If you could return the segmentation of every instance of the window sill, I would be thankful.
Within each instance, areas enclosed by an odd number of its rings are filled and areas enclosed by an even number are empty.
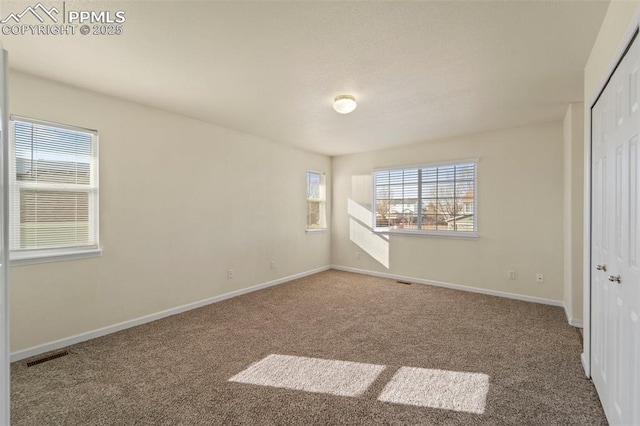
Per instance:
[[[479,238],[478,232],[445,231],[417,231],[407,230],[394,229],[390,230],[374,230],[373,232],[377,234],[394,235],[402,235],[422,237],[439,237],[443,238],[464,239],[475,239]]]
[[[53,262],[75,260],[80,259],[100,257],[102,256],[102,249],[98,248],[94,248],[90,249],[77,249],[41,251],[36,253],[18,252],[11,253],[10,258],[10,266],[19,266]]]
[[[328,228],[308,228],[304,231],[307,233],[325,232],[329,231],[328,230]]]

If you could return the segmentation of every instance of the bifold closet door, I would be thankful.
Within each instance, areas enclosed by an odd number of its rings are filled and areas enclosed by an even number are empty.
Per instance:
[[[591,287],[591,375],[611,425],[640,425],[640,236],[640,206],[638,165],[640,161],[640,42],[637,35],[601,95],[592,108],[592,162]]]

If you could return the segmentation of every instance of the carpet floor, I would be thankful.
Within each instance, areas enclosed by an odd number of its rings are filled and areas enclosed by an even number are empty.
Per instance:
[[[321,425],[343,424],[364,425],[426,424],[433,425],[605,425],[606,421],[593,384],[585,378],[580,362],[581,344],[579,332],[567,324],[561,308],[422,285],[401,285],[392,280],[331,270],[211,305],[69,347],[69,355],[27,368],[27,360],[11,364],[12,424],[33,426],[56,425]]]

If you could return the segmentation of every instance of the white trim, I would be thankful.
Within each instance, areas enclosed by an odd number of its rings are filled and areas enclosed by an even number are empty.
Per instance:
[[[585,132],[584,161],[584,169],[583,186],[584,190],[583,199],[583,317],[584,321],[583,332],[583,351],[581,355],[581,359],[586,377],[591,378],[591,339],[590,341],[591,318],[591,248],[590,244],[591,240],[591,133],[592,129],[591,116],[591,106],[585,106],[585,122],[587,126],[588,132]]]
[[[376,234],[395,235],[399,235],[423,237],[435,237],[452,238],[475,239],[480,237],[477,231],[468,232],[464,231],[435,231],[431,230],[427,231],[419,230],[412,230],[377,228],[371,231]]]
[[[85,128],[83,127],[66,124],[50,121],[38,119],[11,114],[9,118],[10,121],[22,121],[38,125],[50,126],[57,127],[72,131],[93,133],[93,134],[97,135],[98,131],[94,129]]]
[[[583,322],[575,319],[571,319],[568,321],[569,325],[570,325],[577,328],[583,328],[584,326]]]
[[[469,292],[482,294],[512,299],[529,302],[555,306],[564,307],[563,301],[518,294],[463,285],[412,277],[393,274],[374,271],[336,265],[332,265],[331,268],[332,269],[380,277],[415,283],[447,288]]]
[[[305,229],[305,232],[308,233],[324,232],[328,232],[329,230],[329,229],[325,227],[323,228],[309,228]]]
[[[21,350],[11,353],[10,358],[11,362],[17,361],[51,351],[60,349],[75,344],[137,326],[208,305],[245,294],[325,271],[331,268],[329,266],[325,266],[255,285],[242,289],[205,299],[144,316],[130,320],[75,335]]]
[[[8,189],[9,175],[9,144],[8,95],[7,75],[8,71],[8,53],[0,46],[0,115],[1,135],[0,146],[1,158],[0,193],[2,209],[0,216],[0,229],[2,234],[0,252],[0,366],[0,425],[10,425],[10,398],[10,329],[9,325],[10,319],[8,270],[9,248],[9,193]]]
[[[479,156],[475,158],[465,159],[461,160],[443,161],[427,163],[424,163],[416,165],[392,166],[393,167],[374,167],[373,172],[379,171],[398,170],[417,168],[422,168],[437,167],[441,166],[465,164],[475,163],[476,165],[480,160]]]
[[[314,173],[322,175],[326,175],[326,172],[318,170],[307,169],[307,173]]]
[[[591,159],[592,132],[591,111],[597,99],[601,94],[626,50],[640,24],[640,8],[637,8],[632,20],[612,58],[595,91],[590,94],[589,103],[585,103],[585,125],[584,154],[584,207],[583,263],[583,313],[584,323],[582,363],[587,377],[591,378],[591,260],[591,172]]]
[[[99,248],[93,248],[84,250],[76,249],[67,250],[61,249],[56,249],[47,251],[25,252],[11,252],[10,266],[18,266],[65,261],[89,258],[100,257],[102,256],[103,250]]]

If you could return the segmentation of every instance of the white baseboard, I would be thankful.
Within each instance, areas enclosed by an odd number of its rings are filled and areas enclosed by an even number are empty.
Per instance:
[[[571,319],[567,322],[572,326],[578,328],[583,328],[583,322],[575,319]]]
[[[463,285],[430,280],[387,273],[373,271],[354,268],[337,265],[332,265],[331,269],[341,270],[343,271],[375,276],[420,284],[423,284],[459,290],[476,293],[501,297],[555,306],[564,307],[563,301],[543,298],[493,290]]]
[[[325,266],[252,286],[231,292],[187,304],[112,325],[68,337],[11,353],[9,361],[14,362],[47,352],[57,350],[78,343],[130,328],[211,304],[276,285],[331,269],[330,266]]]
[[[583,321],[572,318],[572,316],[568,311],[566,307],[566,305],[563,305],[568,324],[569,324],[574,327],[579,328],[583,328]]]

